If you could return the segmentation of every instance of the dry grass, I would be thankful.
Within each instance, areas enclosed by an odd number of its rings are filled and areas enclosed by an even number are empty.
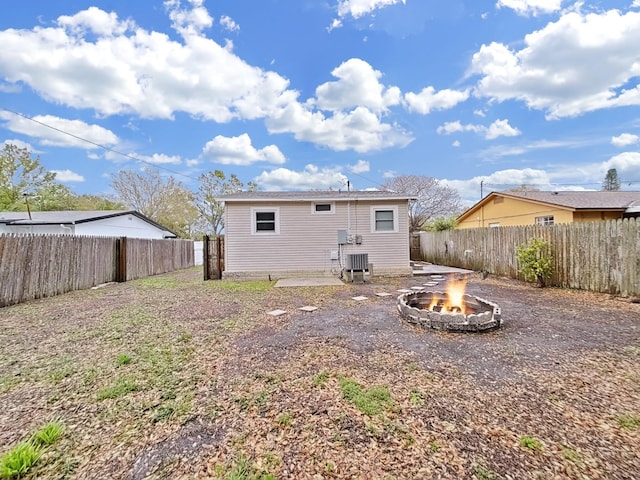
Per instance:
[[[415,478],[633,478],[640,469],[638,450],[640,407],[640,306],[600,295],[538,289],[515,282],[472,279],[468,287],[501,304],[507,322],[503,330],[486,335],[460,336],[418,331],[398,319],[394,297],[375,297],[374,292],[419,284],[414,278],[378,280],[372,284],[314,288],[278,289],[270,282],[201,282],[201,271],[194,269],[0,309],[0,454],[5,453],[43,425],[55,420],[65,425],[62,434],[24,478],[122,479]],[[276,319],[264,313],[279,307],[290,312]],[[300,312],[298,306],[318,305],[316,313]],[[353,302],[352,295],[369,295],[366,302]]]

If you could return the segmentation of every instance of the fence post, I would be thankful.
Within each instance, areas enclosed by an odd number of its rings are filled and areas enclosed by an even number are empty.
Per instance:
[[[209,247],[209,236],[204,234],[203,239],[203,280],[205,281],[210,280],[209,259],[210,254]]]
[[[126,237],[119,237],[116,242],[116,282],[127,282],[127,254]]]
[[[222,239],[219,235],[216,238],[216,269],[217,279],[221,279],[222,277]]]

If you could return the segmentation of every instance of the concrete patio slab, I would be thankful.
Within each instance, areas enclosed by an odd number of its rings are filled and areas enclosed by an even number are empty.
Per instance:
[[[279,279],[276,283],[275,287],[302,287],[325,286],[341,286],[345,284],[342,281],[336,278],[330,277],[314,277],[310,278],[293,278]]]

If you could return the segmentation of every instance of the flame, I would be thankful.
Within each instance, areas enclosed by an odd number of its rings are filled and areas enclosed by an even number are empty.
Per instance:
[[[427,308],[427,310],[435,310],[452,313],[460,313],[466,316],[466,308],[464,298],[467,280],[466,277],[458,278],[450,277],[446,287],[447,298],[445,299],[433,298]]]

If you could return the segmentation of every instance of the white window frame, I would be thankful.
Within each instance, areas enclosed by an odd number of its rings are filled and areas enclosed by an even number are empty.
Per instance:
[[[335,212],[335,206],[334,202],[312,202],[311,209],[312,214],[323,215],[334,214]],[[330,210],[326,211],[317,211],[316,209],[317,205],[328,205],[330,206]]]
[[[538,225],[547,226],[551,226],[555,224],[555,219],[553,215],[546,215],[548,216],[535,217],[535,224]]]
[[[280,233],[279,207],[252,207],[251,210],[251,226],[253,235],[276,235]],[[257,213],[274,213],[274,226],[275,230],[272,231],[270,230],[265,231],[257,229]]]
[[[377,234],[381,234],[398,233],[399,229],[398,228],[399,219],[398,216],[398,206],[371,206],[370,214],[371,218],[371,232]],[[376,230],[376,212],[380,211],[393,211],[393,230]]]

